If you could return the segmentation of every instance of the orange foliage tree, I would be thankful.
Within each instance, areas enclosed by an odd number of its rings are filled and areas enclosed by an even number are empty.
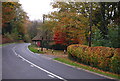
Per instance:
[[[28,28],[27,30],[27,27],[29,22],[28,17],[26,12],[23,12],[25,11],[21,8],[21,4],[17,2],[2,2],[2,34],[7,37],[11,39],[17,41],[15,40],[22,39],[24,40],[26,36]]]
[[[54,28],[53,32],[54,30],[54,38],[56,43],[60,43],[64,45],[69,45],[75,43],[77,43],[84,44],[86,40],[86,36],[88,27],[88,22],[87,24],[88,19],[83,16],[84,15],[79,14],[76,12],[72,12],[69,10],[65,10],[67,11],[62,12],[64,11],[58,12],[54,12],[48,15],[48,19],[49,17],[51,21],[56,23],[56,24],[52,26],[54,26],[53,30]],[[67,14],[68,13],[70,14]],[[62,41],[59,41],[60,40]]]

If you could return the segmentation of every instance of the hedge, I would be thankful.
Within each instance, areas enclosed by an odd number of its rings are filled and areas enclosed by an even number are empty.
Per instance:
[[[73,59],[80,62],[81,63],[83,63],[91,66],[94,67],[107,71],[114,72],[112,73],[120,74],[120,48],[116,48],[115,50],[115,48],[105,47],[100,46],[94,47],[89,47],[85,45],[73,44],[75,45],[71,45],[67,47],[68,56]]]

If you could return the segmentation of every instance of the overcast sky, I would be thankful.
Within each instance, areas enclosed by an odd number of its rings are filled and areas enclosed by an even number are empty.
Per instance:
[[[42,20],[42,18],[43,14],[47,14],[51,12],[52,10],[53,12],[52,6],[50,5],[53,0],[19,0],[22,5],[23,8],[25,12],[27,12],[30,19],[31,20]]]

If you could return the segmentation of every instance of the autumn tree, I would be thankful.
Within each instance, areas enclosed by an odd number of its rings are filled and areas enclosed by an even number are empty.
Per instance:
[[[2,5],[2,28],[3,26],[2,30],[4,30],[2,32],[3,34],[7,32],[11,33],[12,28],[10,24],[10,22],[13,18],[14,20],[15,14],[15,9],[14,11],[16,3],[12,2],[3,2]],[[9,27],[8,28],[8,26],[9,26]]]
[[[67,45],[75,43],[79,43],[83,44],[86,40],[85,34],[86,35],[88,33],[87,30],[88,25],[87,21],[88,23],[88,18],[83,15],[79,13],[78,12],[76,8],[75,10],[75,5],[74,7],[72,3],[66,3],[58,2],[53,4],[53,8],[57,8],[60,10],[56,12],[54,12],[47,16],[49,17],[51,21],[55,22],[57,24],[54,27],[53,32],[54,30],[54,35],[55,39],[59,39],[60,40],[55,40],[55,42],[57,42]],[[57,34],[58,36],[58,37],[56,36]]]
[[[27,36],[24,34],[27,34],[27,28],[28,26],[27,25],[29,21],[28,18],[27,13],[23,11],[23,10],[20,3],[16,2],[3,2],[2,5],[2,34],[8,37],[13,40],[16,40],[21,39],[25,40],[25,36]]]

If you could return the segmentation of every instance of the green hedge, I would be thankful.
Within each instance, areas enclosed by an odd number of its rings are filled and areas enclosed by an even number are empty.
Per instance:
[[[67,50],[69,57],[75,60],[80,62],[81,63],[82,63],[98,68],[103,70],[112,72],[118,74],[120,74],[120,48],[116,48],[115,50],[115,48],[103,47],[102,46],[96,47],[89,47],[85,45],[84,45],[74,44],[76,45],[72,45],[68,46]]]

